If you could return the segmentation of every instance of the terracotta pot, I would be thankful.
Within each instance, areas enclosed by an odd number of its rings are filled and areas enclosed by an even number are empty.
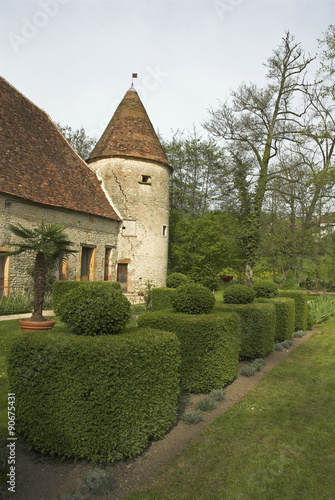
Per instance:
[[[29,332],[39,331],[44,330],[48,330],[53,328],[55,324],[55,320],[48,320],[39,322],[27,320],[19,320],[19,323],[21,327],[22,331],[22,333]]]

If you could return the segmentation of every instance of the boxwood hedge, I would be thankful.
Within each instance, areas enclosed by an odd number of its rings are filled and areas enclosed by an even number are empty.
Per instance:
[[[152,310],[156,311],[166,309],[172,309],[172,303],[171,301],[173,296],[175,292],[175,288],[172,288],[163,287],[159,288],[153,288],[151,292],[152,302]]]
[[[90,335],[119,334],[124,330],[125,326],[131,315],[130,310],[131,305],[127,298],[121,293],[113,287],[101,286],[97,281],[88,287],[86,286],[77,287],[67,292],[59,302],[57,308],[58,314],[63,322],[75,333],[81,335]]]
[[[66,281],[58,280],[53,283],[52,293],[53,303],[53,309],[56,315],[58,315],[58,307],[59,303],[67,292],[81,286],[87,287],[91,287],[93,285],[97,285],[103,287],[112,287],[121,292],[121,286],[119,282],[103,281]]]
[[[215,309],[216,313],[231,312],[235,312],[240,316],[241,324],[241,350],[240,355],[241,359],[254,359],[259,357],[263,357],[273,349],[274,341],[276,317],[275,308],[273,304],[269,303],[261,303],[256,302],[248,304],[231,304],[217,303]]]
[[[40,452],[67,457],[79,457],[98,462],[109,462],[129,457],[133,457],[142,452],[150,440],[162,437],[176,420],[177,403],[179,391],[179,371],[180,359],[179,342],[174,334],[150,329],[139,329],[135,332],[114,336],[85,337],[59,333],[37,332],[22,336],[13,342],[8,356],[10,391],[15,393],[19,404],[16,409],[17,434],[26,440],[29,446]]]
[[[138,320],[139,326],[155,328],[176,333],[180,342],[181,356],[181,379],[185,384],[189,391],[196,393],[207,393],[214,389],[220,388],[233,381],[237,374],[240,346],[240,323],[238,315],[229,313],[220,315],[210,314],[192,315],[167,311],[143,313]]]
[[[255,302],[269,302],[274,304],[276,312],[276,324],[275,335],[274,342],[281,342],[287,339],[290,339],[295,330],[295,304],[294,300],[288,297],[278,297],[269,299],[263,298],[257,298]]]
[[[294,299],[295,303],[295,331],[304,330],[308,329],[308,310],[307,293],[303,291],[299,290],[279,290],[278,296],[283,297],[288,297]]]

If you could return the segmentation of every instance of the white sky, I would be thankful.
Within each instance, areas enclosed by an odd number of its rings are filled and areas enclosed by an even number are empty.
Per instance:
[[[155,129],[168,138],[173,130],[192,129],[194,123],[200,131],[202,122],[208,117],[207,110],[228,98],[230,91],[243,82],[265,83],[266,68],[262,65],[279,44],[286,31],[290,30],[306,51],[315,54],[318,50],[317,39],[322,37],[330,24],[335,24],[335,0],[112,0],[0,0],[0,74],[37,105],[45,110],[53,120],[77,128],[84,126],[87,134],[99,138],[119,103],[130,86],[132,73],[138,73],[138,79],[133,81]]]

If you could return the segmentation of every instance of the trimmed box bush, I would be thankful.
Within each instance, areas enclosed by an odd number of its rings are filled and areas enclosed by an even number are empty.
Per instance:
[[[275,306],[270,303],[264,303],[254,302],[249,304],[223,304],[217,303],[214,312],[218,313],[231,312],[235,312],[240,316],[241,324],[241,346],[240,359],[253,359],[259,357],[263,357],[273,349],[274,341],[276,318]]]
[[[232,285],[224,290],[223,295],[223,299],[224,303],[231,304],[242,304],[251,303],[255,297],[255,293],[253,289],[246,285]]]
[[[279,290],[278,296],[282,297],[286,297],[294,299],[295,303],[295,331],[300,330],[306,330],[308,326],[308,310],[307,293],[303,291],[299,290]]]
[[[257,280],[253,285],[253,289],[255,293],[256,298],[274,298],[277,296],[278,292],[278,286],[274,281],[270,280]]]
[[[155,328],[176,333],[180,342],[181,356],[181,379],[185,384],[188,390],[195,393],[208,393],[212,390],[221,388],[234,380],[237,374],[240,346],[240,321],[238,315],[233,313],[221,314],[190,315],[165,311],[149,312],[142,314],[138,320],[139,326]]]
[[[168,275],[166,281],[166,286],[169,288],[177,288],[182,285],[190,282],[190,280],[186,275],[182,273],[175,272]]]
[[[152,304],[152,310],[156,311],[161,310],[168,309],[172,309],[172,297],[173,297],[175,293],[175,289],[173,288],[162,287],[160,288],[153,288],[151,292]]]
[[[274,342],[280,342],[290,338],[295,330],[295,301],[288,297],[277,297],[272,299],[257,298],[255,302],[261,302],[265,303],[268,302],[274,304],[276,311],[276,324],[275,335]]]
[[[211,312],[215,303],[215,297],[211,291],[203,285],[194,283],[187,283],[189,284],[182,285],[176,289],[174,294],[171,299],[172,304],[174,311],[181,313],[192,314],[206,314]]]
[[[52,332],[36,332],[20,337],[12,343],[8,356],[10,391],[15,393],[19,404],[16,409],[16,433],[26,440],[27,444],[39,452],[68,457],[82,458],[98,462],[110,462],[136,456],[148,445],[149,440],[161,438],[176,421],[179,390],[179,375],[180,357],[179,342],[174,334],[150,329],[138,329],[134,332],[115,336],[86,337]]]
[[[117,290],[121,293],[121,285],[119,282],[103,281],[68,281],[58,280],[53,283],[52,293],[53,301],[53,309],[56,315],[58,315],[58,305],[66,293],[81,286],[88,287],[88,288],[94,285],[100,286],[104,288],[106,287],[108,288],[110,287]]]
[[[102,286],[98,283],[94,283],[89,287],[85,286],[75,288],[67,292],[58,304],[58,313],[63,322],[70,328],[73,333],[81,335],[92,335],[117,334],[122,332],[131,315],[130,310],[130,303],[126,297],[113,287]]]

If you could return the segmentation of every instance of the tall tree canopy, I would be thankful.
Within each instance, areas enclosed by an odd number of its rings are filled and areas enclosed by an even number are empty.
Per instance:
[[[246,222],[246,231],[245,247],[246,263],[248,267],[253,266],[255,261],[260,235],[260,224],[263,204],[266,191],[269,181],[270,166],[279,153],[284,141],[292,140],[296,131],[296,118],[301,116],[305,111],[304,107],[297,108],[299,95],[303,91],[305,82],[305,70],[312,60],[310,56],[305,55],[299,43],[295,41],[294,37],[287,33],[279,47],[273,51],[273,55],[269,58],[266,65],[268,69],[267,78],[269,82],[264,88],[259,88],[253,84],[248,85],[244,84],[232,93],[232,104],[225,103],[221,105],[219,109],[210,111],[210,119],[203,125],[215,138],[224,140],[230,155],[232,166],[235,171],[235,186],[239,196],[240,206]]]

